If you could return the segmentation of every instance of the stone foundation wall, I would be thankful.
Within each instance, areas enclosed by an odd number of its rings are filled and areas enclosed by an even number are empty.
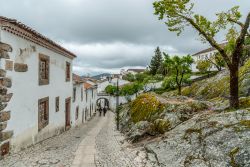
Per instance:
[[[0,159],[1,159],[10,152],[10,139],[13,135],[13,131],[7,131],[5,130],[7,126],[8,121],[11,117],[11,111],[5,111],[6,106],[7,108],[8,103],[13,95],[12,93],[8,93],[8,88],[11,88],[12,84],[12,80],[6,76],[6,72],[5,69],[0,69]],[[4,59],[8,59],[10,58],[8,52],[12,52],[12,48],[10,45],[0,42],[0,60],[3,61]]]

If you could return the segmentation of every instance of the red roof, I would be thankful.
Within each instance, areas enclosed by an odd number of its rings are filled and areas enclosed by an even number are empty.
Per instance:
[[[18,20],[8,18],[1,16],[0,17],[0,25],[2,26],[2,30],[8,31],[9,32],[15,35],[25,39],[33,42],[39,45],[54,51],[58,53],[71,58],[75,58],[76,56],[75,54],[69,51],[53,41],[39,33],[33,29],[20,22],[16,21]]]
[[[84,87],[85,89],[89,89],[92,88],[93,85],[90,84],[86,82],[84,82]]]
[[[76,74],[73,74],[73,81],[78,84],[79,83],[83,83],[84,82],[80,76]]]

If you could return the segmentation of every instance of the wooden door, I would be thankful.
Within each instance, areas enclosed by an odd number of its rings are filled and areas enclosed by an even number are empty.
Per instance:
[[[70,129],[71,125],[70,113],[71,105],[71,98],[67,98],[65,101],[65,128],[66,130]]]

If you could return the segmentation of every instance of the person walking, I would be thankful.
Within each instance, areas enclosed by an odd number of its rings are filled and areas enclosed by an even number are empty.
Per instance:
[[[101,107],[99,105],[98,108],[99,116],[101,116]]]
[[[104,114],[105,117],[108,107],[107,109],[107,107],[106,105],[103,110]]]

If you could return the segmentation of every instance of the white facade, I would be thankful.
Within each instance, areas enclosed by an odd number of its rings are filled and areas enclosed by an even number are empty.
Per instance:
[[[25,39],[4,30],[3,31],[0,26],[0,41],[11,46],[13,50],[9,54],[11,59],[1,59],[0,65],[0,69],[6,70],[6,73],[6,77],[10,78],[12,82],[12,86],[8,89],[8,93],[14,93],[7,106],[4,110],[11,112],[11,116],[8,121],[6,129],[1,133],[12,131],[14,136],[9,140],[13,151],[16,151],[60,133],[65,130],[65,99],[72,96],[72,76],[70,73],[70,80],[66,82],[66,62],[72,64],[73,57],[68,57]],[[38,100],[47,97],[49,98],[49,108],[48,125],[39,131],[38,128]],[[49,63],[49,83],[46,85],[39,85],[39,54],[43,54],[48,56],[50,60]],[[14,66],[16,62],[28,65],[28,70],[24,72],[17,72],[14,68],[7,70],[6,69],[7,61]],[[59,110],[57,113],[55,101],[56,97],[59,97]],[[72,66],[70,66],[70,70],[72,70]]]
[[[96,86],[93,85],[93,87],[86,89],[85,90],[85,103],[86,101],[85,110],[85,115],[86,115],[85,117],[87,120],[91,118],[96,112],[96,106],[97,94],[97,90]]]
[[[86,122],[85,117],[85,109],[86,103],[85,96],[86,98],[85,91],[86,93],[83,83],[75,83],[73,86],[72,104],[73,107],[72,110],[71,118],[73,126],[78,126]]]
[[[99,93],[103,93],[105,92],[105,88],[109,85],[111,85],[116,86],[117,84],[117,78],[114,78],[110,81],[106,80],[99,83],[98,84],[97,92]],[[119,79],[119,86],[122,86],[126,84],[129,84],[130,82],[125,80]]]
[[[192,56],[194,60],[194,63],[192,65],[192,70],[193,72],[197,72],[200,71],[196,68],[197,64],[198,61],[207,60],[211,58],[213,56],[218,52],[217,50],[213,48],[208,48],[210,49],[207,49],[203,51],[197,53]],[[216,71],[218,70],[215,65],[212,64],[210,70],[211,71]],[[223,43],[223,44],[220,45],[223,46],[227,43]]]

